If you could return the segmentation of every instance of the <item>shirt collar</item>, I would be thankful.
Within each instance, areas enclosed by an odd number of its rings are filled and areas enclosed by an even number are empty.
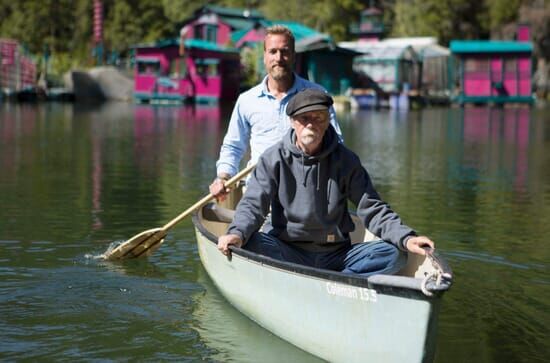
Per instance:
[[[302,84],[301,79],[294,71],[294,82],[292,86],[287,92],[287,94],[283,99],[287,98],[290,95],[292,95],[302,88]],[[262,81],[260,85],[258,94],[256,95],[259,97],[266,96],[270,97],[269,96],[273,97],[269,92],[267,86],[267,82],[268,76],[266,75]]]

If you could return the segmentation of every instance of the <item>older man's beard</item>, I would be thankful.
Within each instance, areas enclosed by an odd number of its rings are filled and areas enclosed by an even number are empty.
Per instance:
[[[300,139],[303,145],[310,146],[310,145],[315,143],[319,138],[319,133],[315,131],[309,130],[303,130]]]

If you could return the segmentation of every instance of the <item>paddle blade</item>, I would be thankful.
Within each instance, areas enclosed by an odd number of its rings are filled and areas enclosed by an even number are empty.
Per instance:
[[[167,233],[166,230],[159,228],[155,228],[142,232],[138,234],[111,250],[106,251],[103,256],[105,259],[110,260],[125,259],[149,256],[161,246]]]

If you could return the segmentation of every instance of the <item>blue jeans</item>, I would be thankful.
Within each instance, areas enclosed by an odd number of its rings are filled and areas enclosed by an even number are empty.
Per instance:
[[[278,260],[291,262],[312,267],[332,270],[352,274],[359,274],[366,277],[376,274],[392,274],[397,272],[405,266],[407,259],[406,254],[400,251],[393,245],[382,240],[365,243],[353,244],[345,244],[337,250],[328,252],[315,252],[307,251],[292,244],[284,242],[269,234],[261,232],[255,232],[243,248]]]

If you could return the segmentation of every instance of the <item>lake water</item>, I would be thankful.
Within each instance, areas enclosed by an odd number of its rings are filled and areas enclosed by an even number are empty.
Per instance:
[[[146,229],[161,226],[207,194],[231,107],[154,107],[115,103],[93,106],[54,103],[34,105],[0,104],[0,361],[107,360],[154,361],[315,362],[319,360],[268,333],[232,308],[215,289],[200,264],[191,220],[185,220],[170,231],[165,243],[151,258],[112,263],[92,258],[105,251],[112,241],[124,240]],[[435,362],[543,362],[550,357],[549,329],[550,323],[550,108],[435,108],[403,113],[363,111],[338,115],[347,145],[360,155],[381,195],[398,211],[406,223],[432,238],[455,272],[455,284],[443,298]]]

